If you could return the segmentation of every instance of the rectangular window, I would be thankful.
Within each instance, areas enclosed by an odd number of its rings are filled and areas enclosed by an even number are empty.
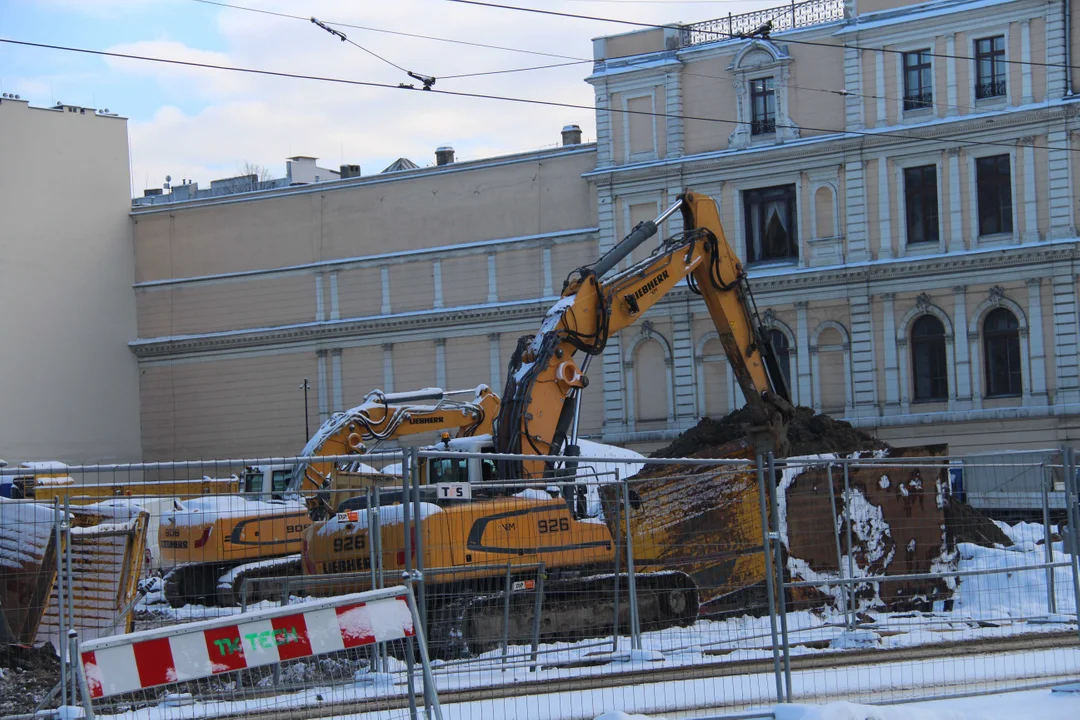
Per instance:
[[[933,100],[932,85],[932,71],[930,50],[926,49],[903,54],[904,78],[904,110],[908,111],[932,107]]]
[[[975,40],[976,58],[976,98],[981,99],[1004,96],[1007,90],[1004,36],[1000,35],[993,37]]]
[[[979,235],[989,235],[1003,233],[1011,233],[1013,229],[1010,169],[1010,158],[1007,154],[976,159],[977,191],[979,223]]]
[[[937,243],[939,239],[938,200],[937,193],[936,164],[904,169],[904,176],[907,238],[907,245],[922,243]]]
[[[798,259],[798,249],[795,184],[744,191],[744,203],[747,245],[747,262]]]
[[[775,93],[773,77],[755,79],[750,81],[751,89],[751,96],[752,119],[751,135],[757,135],[766,134],[775,132]]]

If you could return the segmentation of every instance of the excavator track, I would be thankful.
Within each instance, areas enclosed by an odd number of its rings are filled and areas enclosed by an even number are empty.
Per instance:
[[[611,635],[615,621],[615,585],[619,588],[618,611],[619,634],[630,634],[630,610],[627,575],[602,574],[578,578],[545,581],[542,586],[539,637],[540,643],[571,642]],[[507,598],[505,590],[460,597],[461,589],[436,586],[427,590],[428,644],[433,658],[448,659],[476,656],[500,647],[504,639],[504,618]],[[698,616],[699,603],[697,586],[689,575],[675,571],[636,574],[639,618],[642,632],[694,624]],[[510,645],[532,643],[538,589],[523,577],[514,581],[519,589],[510,593],[508,631],[505,635]]]
[[[242,564],[218,563],[193,563],[176,566],[164,576],[164,596],[172,608],[181,608],[189,604],[212,606],[231,607],[240,605],[244,580],[248,578],[298,576],[302,575],[300,554],[295,554],[279,558]],[[246,602],[253,603],[268,599],[277,599],[283,592],[282,583],[276,583],[272,586],[250,585]]]

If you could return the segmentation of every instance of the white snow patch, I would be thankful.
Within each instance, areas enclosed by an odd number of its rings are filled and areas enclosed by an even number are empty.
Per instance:
[[[304,503],[295,500],[267,502],[229,495],[220,495],[195,498],[179,502],[180,508],[162,513],[162,523],[174,522],[178,526],[194,526],[213,523],[222,518],[237,518],[257,515],[261,516],[282,514],[292,512],[307,512]]]
[[[545,501],[551,500],[552,496],[546,491],[534,488],[526,488],[526,489],[516,494],[515,497],[532,500]]]
[[[363,530],[367,530],[369,525],[370,510],[364,509],[356,511],[356,519],[339,519],[336,515],[317,528],[317,533],[321,536],[327,536],[343,530],[354,533]],[[404,506],[400,504],[381,506],[378,509],[380,527],[404,523]],[[421,502],[420,507],[420,520],[425,519],[430,516],[442,512],[442,508],[435,504]],[[415,520],[415,505],[410,505],[410,521]]]
[[[891,481],[887,475],[882,475],[879,481],[879,487],[882,489],[886,489],[890,487]]]

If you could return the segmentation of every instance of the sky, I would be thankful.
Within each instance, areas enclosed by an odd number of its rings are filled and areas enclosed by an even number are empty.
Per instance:
[[[274,177],[284,176],[287,156],[315,155],[323,168],[358,163],[365,175],[376,173],[403,156],[422,166],[433,165],[435,147],[452,145],[461,161],[557,145],[563,125],[579,124],[587,141],[595,138],[595,117],[590,109],[559,108],[219,71],[0,44],[0,88],[46,108],[59,102],[112,111],[128,119],[133,196],[162,185],[167,175],[208,185],[209,180],[239,174],[246,165],[266,167]],[[591,71],[592,38],[635,30],[622,24],[553,17],[452,3],[447,0],[221,0],[226,3],[336,23],[359,25],[366,29],[336,26],[352,41],[407,70],[438,77],[436,89],[541,99],[593,106],[594,92],[584,80]],[[302,19],[287,18],[188,0],[0,0],[0,37],[19,40],[225,65],[392,84],[417,83],[402,71]],[[503,0],[509,4],[654,23],[694,22],[786,3],[771,0]],[[386,30],[548,53],[553,57],[376,32]],[[556,68],[455,79],[446,76],[573,62]]]

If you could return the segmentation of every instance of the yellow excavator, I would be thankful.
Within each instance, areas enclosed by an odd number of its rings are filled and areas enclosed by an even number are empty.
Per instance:
[[[435,653],[445,656],[482,653],[504,636],[504,586],[531,588],[538,563],[543,563],[547,579],[543,589],[542,636],[545,641],[567,641],[610,633],[620,578],[611,573],[620,523],[610,513],[591,518],[575,492],[558,498],[536,490],[505,489],[463,502],[433,495],[435,482],[469,482],[474,488],[488,480],[514,481],[588,477],[573,459],[562,465],[536,456],[581,456],[576,437],[580,394],[587,385],[589,359],[602,352],[611,334],[632,325],[682,280],[704,300],[753,417],[749,437],[757,453],[787,454],[786,424],[794,410],[775,356],[760,322],[744,269],[725,239],[715,201],[689,190],[655,220],[643,223],[595,263],[573,271],[564,283],[562,298],[547,313],[538,333],[521,337],[510,362],[501,407],[492,435],[445,442],[446,457],[426,459],[419,469],[422,498],[417,542],[407,542],[400,512],[381,507],[378,544],[382,567],[392,575],[406,564],[406,547],[422,549],[430,640]],[[670,497],[689,494],[687,502],[659,502],[636,509],[630,524],[658,529],[641,544],[642,565],[659,568],[638,577],[638,613],[643,629],[656,629],[695,622],[699,611],[700,590],[689,572],[664,568],[663,560],[681,531],[702,533],[704,513],[686,513],[704,494],[689,482],[664,491]],[[727,492],[730,503],[717,547],[739,533],[739,549],[702,559],[693,572],[710,578],[710,594],[731,593],[764,579],[756,483],[752,493]],[[309,576],[354,571],[358,590],[371,563],[369,512],[358,506],[304,531],[303,568]],[[684,231],[663,241],[651,256],[619,272],[617,266],[678,210],[682,213]],[[515,593],[508,637],[529,637],[534,610],[528,592]],[[519,454],[526,459],[485,459],[481,453]],[[628,623],[629,602],[620,600],[620,624]]]
[[[390,393],[371,391],[360,406],[333,415],[319,428],[300,453],[300,457],[356,455],[356,462],[319,462],[248,467],[243,474],[244,495],[216,495],[183,501],[180,508],[163,514],[159,529],[162,567],[171,568],[165,576],[165,597],[175,608],[191,603],[235,605],[244,578],[298,573],[302,534],[315,518],[323,517],[341,502],[375,485],[393,482],[393,478],[362,465],[363,455],[383,442],[430,431],[456,431],[459,438],[490,432],[500,407],[499,397],[484,384],[474,389],[451,392],[432,387],[412,392]]]

